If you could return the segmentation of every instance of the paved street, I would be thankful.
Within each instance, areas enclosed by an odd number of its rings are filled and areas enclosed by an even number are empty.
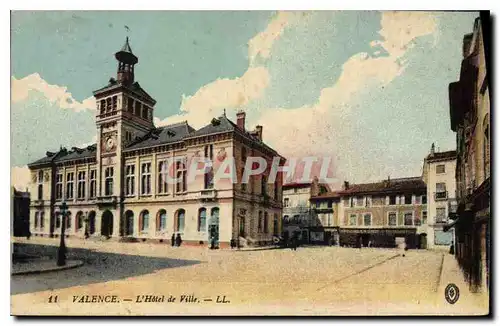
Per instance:
[[[295,251],[283,249],[243,251],[218,250],[214,251],[203,248],[186,247],[176,248],[160,244],[97,242],[87,242],[84,249],[76,248],[84,246],[83,241],[69,239],[67,243],[69,250],[68,258],[85,260],[85,265],[76,269],[38,275],[12,276],[12,314],[147,314],[151,315],[194,314],[382,314],[401,314],[482,313],[476,306],[460,302],[453,306],[446,303],[442,294],[437,292],[441,283],[446,282],[446,276],[441,276],[443,253],[420,251],[403,252],[398,250],[376,249],[354,249],[331,247],[303,247]],[[73,297],[83,295],[116,295],[120,303],[73,303]],[[136,303],[137,295],[177,296],[175,303]],[[25,242],[43,244],[35,250],[50,255],[55,254],[57,241],[48,239],[33,239]],[[179,303],[180,295],[193,295],[199,301],[188,303]],[[55,295],[59,298],[57,303],[48,303],[49,297]],[[216,303],[218,295],[220,300],[224,298],[229,303]],[[124,299],[134,300],[127,303]]]

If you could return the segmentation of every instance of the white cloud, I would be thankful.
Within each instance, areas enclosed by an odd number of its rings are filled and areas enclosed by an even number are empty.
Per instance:
[[[94,97],[90,97],[80,102],[75,100],[70,92],[67,92],[67,87],[48,84],[37,72],[20,79],[16,79],[13,75],[11,79],[11,99],[12,103],[22,102],[28,98],[30,91],[37,91],[43,94],[50,102],[50,103],[58,105],[61,109],[71,109],[76,111],[87,110],[95,110],[96,106]]]
[[[381,24],[382,27],[379,33],[384,39],[383,41],[374,41],[372,45],[380,45],[388,52],[391,57],[398,58],[402,57],[406,52],[410,48],[413,46],[413,41],[418,37],[433,34],[436,32],[437,28],[436,16],[432,13],[428,12],[419,12],[391,11],[382,13]]]
[[[28,188],[31,180],[31,175],[30,171],[27,166],[24,166],[20,167],[12,167],[11,170],[11,186],[15,187],[17,190],[24,191]]]
[[[300,12],[284,11],[278,13],[271,21],[266,28],[266,29],[255,36],[248,42],[249,56],[250,65],[251,67],[258,56],[264,59],[269,58],[273,44],[284,32],[286,28],[298,22],[303,17],[307,16],[308,12]]]
[[[271,54],[271,49],[274,43],[284,32],[286,28],[291,26],[306,18],[309,14],[305,12],[279,12],[270,22],[264,31],[260,32],[248,42],[248,47],[249,67],[242,76],[233,79],[221,78],[203,86],[192,96],[183,96],[181,106],[181,113],[162,120],[155,118],[155,125],[160,126],[187,120],[193,127],[197,128],[202,126],[215,116],[222,114],[223,109],[228,110],[228,114],[238,109],[246,106],[249,102],[261,98],[270,83],[270,77],[268,69],[255,63],[257,57],[267,59]]]
[[[434,33],[436,26],[434,18],[431,14],[419,12],[384,12],[382,16],[380,33],[384,38],[382,42],[375,41],[371,42],[372,46],[382,45],[390,56],[371,57],[366,53],[358,53],[347,60],[343,65],[341,75],[333,86],[322,89],[316,103],[293,109],[273,109],[261,110],[262,114],[256,123],[265,126],[273,126],[264,131],[265,138],[286,157],[299,157],[311,155],[329,155],[337,159],[336,171],[343,173],[357,173],[357,177],[362,179],[373,177],[377,172],[367,170],[364,165],[363,150],[355,143],[356,135],[351,134],[353,128],[349,128],[353,121],[348,118],[350,108],[364,90],[379,86],[385,86],[403,73],[405,66],[401,59],[411,47],[412,42],[418,37]],[[338,159],[341,152],[342,160]]]

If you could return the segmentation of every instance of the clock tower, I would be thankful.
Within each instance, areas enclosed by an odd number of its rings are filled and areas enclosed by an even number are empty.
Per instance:
[[[115,53],[115,57],[118,62],[118,66],[116,78],[110,78],[107,85],[93,92],[97,105],[96,119],[97,131],[97,177],[99,181],[97,189],[98,202],[104,210],[109,209],[114,215],[112,236],[118,236],[119,226],[119,217],[121,213],[120,204],[122,197],[123,150],[137,137],[141,137],[154,128],[153,119],[153,109],[156,102],[135,80],[134,69],[139,60],[133,53],[127,37],[124,45],[121,50]]]

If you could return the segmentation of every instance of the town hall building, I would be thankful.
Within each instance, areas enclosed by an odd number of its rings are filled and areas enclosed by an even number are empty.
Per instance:
[[[269,169],[258,175],[250,176],[249,184],[241,182],[247,157],[262,157],[269,163],[277,156],[281,166],[286,160],[264,143],[262,125],[251,131],[245,129],[245,112],[238,112],[236,124],[224,115],[215,118],[199,130],[193,129],[187,121],[156,128],[153,123],[153,114],[156,101],[134,80],[134,69],[139,59],[133,54],[127,37],[125,45],[115,56],[118,62],[117,77],[109,79],[109,84],[93,92],[97,105],[96,121],[98,143],[82,148],[61,148],[30,164],[31,178],[30,230],[33,236],[60,236],[62,221],[60,207],[64,201],[68,207],[65,224],[69,236],[139,241],[170,242],[172,235],[180,234],[184,244],[207,245],[213,237],[221,247],[227,247],[232,239],[242,246],[263,245],[272,242],[273,236],[281,235],[282,197],[282,173],[278,173],[275,182],[268,183]],[[223,179],[217,180],[212,169],[189,183],[187,179],[187,167],[192,159],[200,157],[219,162],[229,157],[234,159],[236,183]],[[169,172],[175,179],[175,183],[167,182]]]

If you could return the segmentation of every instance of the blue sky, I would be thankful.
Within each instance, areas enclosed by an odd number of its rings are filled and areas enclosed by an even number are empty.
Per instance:
[[[273,12],[269,11],[239,12],[81,12],[13,12],[11,24],[12,91],[11,120],[11,167],[21,167],[43,156],[46,150],[55,150],[61,145],[70,147],[91,143],[95,137],[92,91],[103,86],[116,71],[116,62],[113,55],[123,45],[128,25],[131,47],[139,59],[135,78],[157,101],[155,116],[158,125],[187,119],[194,127],[200,127],[225,109],[231,118],[240,107],[247,112],[247,128],[262,123],[264,139],[286,157],[311,155],[332,156],[337,179],[357,182],[372,181],[388,177],[420,175],[423,158],[434,141],[441,150],[454,149],[455,138],[449,127],[447,85],[459,77],[462,35],[472,32],[473,21],[479,13],[453,12],[431,13],[355,12]]]

